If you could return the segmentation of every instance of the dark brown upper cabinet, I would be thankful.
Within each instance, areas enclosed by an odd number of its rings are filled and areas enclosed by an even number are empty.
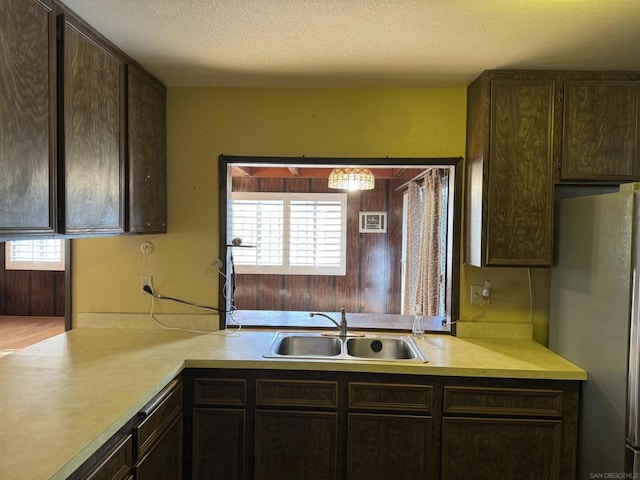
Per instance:
[[[53,233],[56,227],[56,137],[55,66],[56,60],[55,21],[52,2],[48,0],[1,0],[0,8],[0,173],[0,236],[17,236],[26,234]]]
[[[165,110],[166,100],[166,89],[162,84],[136,66],[132,65],[128,67],[128,182],[129,191],[128,214],[128,231],[135,233],[165,233],[167,229],[166,208],[166,118]]]
[[[60,232],[74,234],[103,233],[119,233],[124,231],[125,183],[125,61],[106,45],[94,37],[91,32],[72,16],[64,14],[59,17],[59,25],[61,36],[59,48],[59,61],[62,66],[59,70],[59,101],[62,108],[60,146],[60,177],[64,179],[64,188],[59,184],[59,195],[64,211],[61,217]]]
[[[475,266],[549,266],[552,257],[553,183],[610,184],[640,180],[639,156],[640,128],[640,72],[520,71],[486,71],[469,86],[467,94],[466,200],[466,233],[465,262]]]
[[[640,78],[637,74],[619,75],[594,75],[596,79],[584,75],[568,75],[564,83],[564,129],[559,180],[563,182],[588,181],[617,183],[640,180],[638,146],[640,138],[639,111]]]
[[[165,87],[121,51],[63,5],[55,0],[0,0],[0,158],[0,238],[10,239],[33,235],[58,233],[73,236],[86,236],[124,233],[166,233],[166,164]]]
[[[466,198],[465,227],[466,236],[465,262],[475,266],[550,266],[552,247],[553,181],[553,162],[556,145],[554,141],[560,123],[561,111],[556,100],[558,84],[557,74],[514,72],[489,72],[480,76],[469,86],[467,94]]]

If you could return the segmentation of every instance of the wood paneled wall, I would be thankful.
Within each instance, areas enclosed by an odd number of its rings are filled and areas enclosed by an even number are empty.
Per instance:
[[[29,316],[52,316],[63,317],[65,313],[65,271],[41,271],[5,270],[5,244],[0,242],[0,315]]]
[[[338,311],[342,306],[349,312],[401,314],[401,248],[402,226],[402,191],[394,191],[398,181],[378,179],[372,191],[348,192],[347,242],[347,264],[345,276],[262,275],[250,274],[238,274],[236,280],[236,305],[239,310],[328,311]],[[233,191],[287,192],[322,193],[336,191],[328,189],[326,179],[312,178],[271,178],[233,177]],[[378,211],[387,212],[387,233],[359,233],[359,211]]]

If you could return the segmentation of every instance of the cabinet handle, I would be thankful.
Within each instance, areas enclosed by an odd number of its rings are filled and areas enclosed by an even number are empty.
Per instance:
[[[139,411],[138,416],[141,417],[147,417],[166,397],[176,389],[179,383],[179,379],[176,379],[171,382],[153,399],[141,410]]]

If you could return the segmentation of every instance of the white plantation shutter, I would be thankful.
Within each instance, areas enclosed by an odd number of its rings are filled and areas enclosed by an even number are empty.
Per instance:
[[[290,203],[290,263],[292,267],[304,266],[334,268],[338,268],[342,265],[343,228],[343,209],[341,200],[314,200],[292,199]]]
[[[35,239],[33,240],[23,240],[6,242],[5,247],[5,268],[8,270],[52,270],[65,271],[64,240],[52,239]]]
[[[232,238],[241,238],[243,246],[252,246],[256,248],[233,248],[232,252],[236,271],[240,273],[338,275],[344,275],[346,271],[346,209],[347,195],[343,193],[333,194],[306,194],[238,192],[232,194]]]
[[[244,245],[256,248],[234,248],[233,253],[235,266],[270,266],[281,267],[283,263],[283,253],[284,200],[271,194],[263,194],[263,198],[257,198],[251,194],[234,194],[232,205],[232,238],[241,238]]]

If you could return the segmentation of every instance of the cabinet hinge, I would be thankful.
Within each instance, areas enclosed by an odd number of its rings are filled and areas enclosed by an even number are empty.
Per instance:
[[[564,91],[560,91],[558,94],[558,100],[559,102],[563,102],[564,100]]]
[[[56,38],[57,40],[61,40],[61,36],[62,32],[60,27],[58,26],[56,29]]]
[[[559,159],[558,158],[556,162],[557,166],[557,170],[561,170],[561,160]]]

